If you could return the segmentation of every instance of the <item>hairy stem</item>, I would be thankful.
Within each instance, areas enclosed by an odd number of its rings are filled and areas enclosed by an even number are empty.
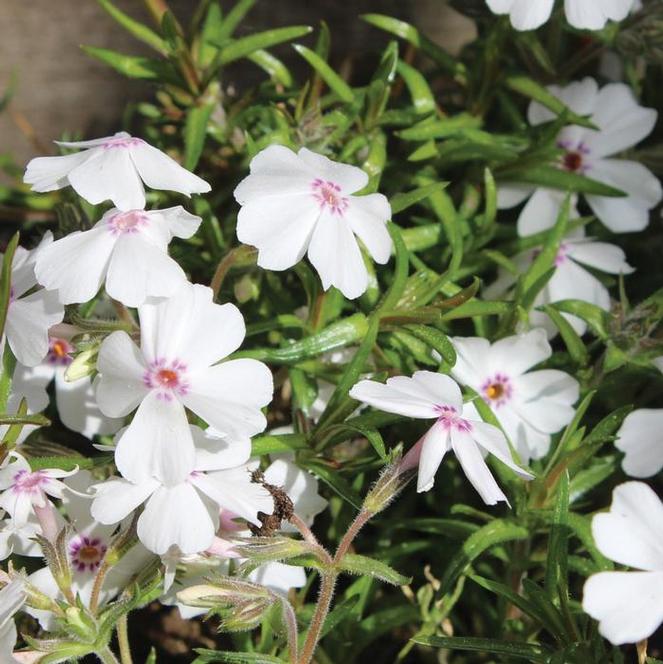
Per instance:
[[[117,635],[120,653],[121,664],[133,664],[128,634],[128,618],[126,614],[119,618],[117,625]]]
[[[358,533],[374,514],[371,512],[362,510],[356,517],[345,534],[340,543],[334,557],[334,562],[339,563],[348,550]]]
[[[103,664],[120,664],[116,657],[108,646],[107,646],[95,652],[97,656]]]
[[[297,664],[298,660],[298,631],[296,617],[293,607],[285,597],[279,597],[281,603],[284,621],[286,625],[286,629],[289,655],[289,661],[293,664]]]
[[[289,519],[290,523],[295,526],[302,536],[305,541],[315,546],[320,546],[319,542],[311,530],[303,520],[297,515],[293,513]]]
[[[313,657],[324,623],[329,611],[333,597],[336,581],[338,574],[332,571],[326,571],[322,573],[319,598],[309,628],[300,658],[298,660],[298,664],[309,664]]]
[[[96,615],[98,608],[101,590],[107,573],[109,569],[108,563],[103,562],[100,567],[95,578],[90,600],[89,609],[92,614]]]

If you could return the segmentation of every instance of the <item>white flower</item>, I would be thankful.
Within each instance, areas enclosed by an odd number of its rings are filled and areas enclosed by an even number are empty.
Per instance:
[[[649,223],[649,210],[659,203],[663,195],[660,182],[645,166],[635,161],[611,158],[616,154],[634,146],[651,133],[657,121],[657,110],[638,105],[630,88],[622,83],[611,83],[600,89],[594,79],[588,77],[565,87],[549,86],[550,91],[576,113],[589,116],[599,131],[576,126],[566,126],[557,137],[557,145],[565,151],[559,167],[573,173],[578,173],[626,192],[627,197],[613,197],[585,195],[587,202],[598,219],[614,232],[628,232],[643,230]],[[518,232],[522,237],[553,226],[564,196],[560,191],[526,185],[500,185],[498,203],[501,208],[511,208],[531,196],[518,218]],[[528,112],[530,124],[536,125],[553,120],[555,116],[541,105],[533,101]]]
[[[0,507],[10,514],[18,527],[27,524],[31,513],[39,515],[40,511],[52,507],[47,496],[62,498],[66,486],[59,478],[68,477],[74,474],[79,470],[67,471],[56,469],[45,469],[33,471],[25,458],[16,452],[12,452],[10,462],[0,470]]]
[[[584,585],[583,610],[599,622],[599,632],[615,645],[638,642],[649,637],[663,621],[663,505],[653,490],[642,482],[627,482],[616,487],[613,493],[613,501],[609,512],[596,515],[592,521],[592,532],[599,551],[608,558],[621,565],[626,565],[640,571],[610,571],[593,574]]]
[[[110,524],[120,522],[145,501],[146,505],[138,520],[137,531],[139,539],[150,550],[160,555],[166,554],[175,545],[184,555],[202,552],[212,544],[219,522],[219,509],[226,509],[259,526],[258,511],[270,514],[273,510],[273,499],[265,488],[251,481],[251,476],[246,464],[251,452],[250,441],[230,441],[204,433],[199,427],[191,426],[191,434],[196,444],[196,457],[193,470],[183,480],[176,483],[165,483],[151,477],[145,477],[139,482],[132,482],[116,477],[95,486],[96,494],[92,507],[92,516],[101,523]]]
[[[625,419],[617,434],[615,446],[625,454],[622,463],[622,467],[625,473],[631,477],[642,478],[652,477],[663,468],[663,409],[639,409],[630,413]]]
[[[185,406],[202,418],[222,436],[237,440],[248,438],[264,429],[267,421],[261,410],[272,398],[273,386],[271,373],[263,363],[250,359],[238,359],[216,364],[239,347],[245,335],[244,321],[238,309],[232,304],[213,304],[211,288],[187,284],[172,297],[164,300],[149,300],[139,308],[141,328],[141,345],[140,350],[126,332],[116,331],[105,339],[100,349],[97,366],[100,376],[97,386],[97,402],[103,413],[111,417],[125,417],[138,406],[136,414],[117,446],[115,456],[116,465],[124,478],[139,483],[146,478],[156,477],[167,484],[176,484],[186,479],[194,468],[195,451],[186,416]]]
[[[84,148],[79,152],[63,156],[33,158],[28,164],[24,177],[25,182],[32,185],[32,191],[43,192],[55,190],[71,185],[77,193],[90,203],[95,205],[110,199],[118,209],[126,211],[145,208],[145,195],[143,183],[154,189],[171,190],[187,195],[210,192],[210,185],[202,179],[185,169],[164,153],[140,139],[119,131],[114,136],[79,142],[55,142],[65,148]]]
[[[24,605],[26,598],[26,594],[24,588],[24,581],[20,578],[15,578],[0,590],[0,661],[7,664],[12,664],[20,662],[13,657],[13,650],[16,644],[17,638],[17,633],[13,617]]]
[[[634,4],[635,0],[565,0],[564,5],[567,20],[574,27],[579,29],[598,30],[602,29],[608,20],[621,21],[626,17]],[[495,14],[509,14],[513,27],[518,30],[532,30],[541,26],[549,19],[554,6],[554,0],[486,0],[489,7]]]
[[[74,232],[44,248],[37,257],[35,273],[40,284],[51,290],[57,290],[60,301],[64,304],[87,302],[95,296],[105,281],[106,292],[113,298],[131,307],[137,307],[150,296],[163,297],[172,295],[186,278],[183,269],[167,254],[167,247],[173,237],[190,238],[199,227],[201,219],[185,211],[181,206],[160,210],[132,210],[123,212],[115,208],[105,213],[91,230]]]
[[[272,145],[256,155],[250,163],[250,174],[239,184],[234,193],[237,202],[242,206],[238,215],[237,234],[240,241],[258,248],[258,266],[273,270],[284,270],[298,263],[307,251],[309,259],[320,275],[324,289],[335,286],[349,299],[359,297],[368,287],[368,274],[355,235],[359,237],[375,261],[384,265],[389,259],[393,245],[385,224],[391,216],[390,205],[384,196],[376,193],[363,196],[352,195],[366,186],[369,176],[357,167],[334,162],[303,147],[296,153],[284,146]]]
[[[8,516],[0,521],[0,560],[4,560],[13,554],[31,557],[42,556],[41,546],[33,539],[37,534],[41,534],[41,527],[35,516],[31,514],[28,519],[27,523],[19,524],[12,518]]]
[[[530,321],[533,326],[545,328],[550,339],[558,333],[557,328],[546,314],[535,308],[568,299],[582,300],[609,312],[611,302],[608,290],[586,267],[610,274],[630,274],[635,270],[627,262],[623,250],[618,246],[598,241],[584,235],[581,229],[566,236],[560,245],[555,261],[555,272],[538,294],[534,301],[534,307],[530,314]],[[501,268],[498,272],[498,278],[483,294],[490,299],[505,295],[515,283],[515,276]],[[521,274],[525,272],[536,258],[540,249],[533,249],[514,256],[513,261]],[[576,316],[564,313],[563,315],[578,334],[583,335],[588,327],[585,321]]]
[[[5,326],[5,334],[10,347],[18,362],[26,366],[35,366],[44,358],[48,351],[48,328],[62,321],[64,316],[64,307],[59,301],[56,292],[43,289],[30,292],[37,283],[34,271],[35,262],[40,252],[52,242],[53,238],[49,230],[44,236],[38,247],[30,251],[18,246],[12,260],[10,300]]]
[[[532,367],[549,358],[553,352],[547,340],[545,331],[539,328],[522,335],[504,338],[492,344],[484,338],[452,338],[453,344],[457,352],[457,360],[451,373],[458,382],[475,390],[491,407],[524,463],[545,456],[550,446],[551,436],[571,421],[575,412],[572,406],[578,400],[579,388],[577,381],[565,372],[551,369],[529,371]]]
[[[523,478],[531,479],[532,475],[518,467],[513,461],[504,434],[496,427],[482,421],[471,404],[464,405],[459,387],[449,376],[428,371],[418,371],[411,377],[400,376],[389,378],[385,384],[367,380],[358,382],[350,391],[350,396],[381,410],[413,418],[436,420],[430,429],[409,453],[411,458],[418,456],[418,492],[428,491],[433,487],[435,474],[447,451],[453,450],[461,465],[465,474],[486,504],[493,505],[500,501],[508,501],[493,477],[482,455],[481,448],[494,456]]]

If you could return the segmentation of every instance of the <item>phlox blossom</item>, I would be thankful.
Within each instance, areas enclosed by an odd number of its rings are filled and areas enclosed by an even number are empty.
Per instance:
[[[638,478],[647,478],[656,475],[663,467],[663,409],[636,409],[625,418],[618,432],[615,444],[616,448],[624,453],[622,468],[627,475]]]
[[[194,193],[204,193],[210,191],[210,185],[202,179],[185,169],[170,157],[141,139],[119,131],[112,136],[85,141],[71,142],[55,142],[62,147],[82,150],[65,156],[40,157],[32,159],[27,166],[24,177],[25,182],[32,185],[32,191],[45,192],[56,190],[71,185],[76,192],[91,204],[96,205],[110,199],[116,207],[123,211],[142,210],[146,204],[143,182],[152,189],[171,190],[189,196]]]
[[[105,213],[92,229],[72,233],[52,243],[41,251],[35,264],[35,273],[39,283],[49,289],[57,291],[60,301],[65,304],[87,302],[95,296],[104,282],[107,294],[130,307],[140,306],[149,296],[162,297],[172,295],[186,278],[182,268],[167,254],[167,247],[173,237],[190,238],[198,229],[202,219],[185,211],[181,206],[160,210],[137,210],[122,211],[114,208]]]
[[[20,660],[16,659],[13,655],[13,650],[17,641],[17,632],[14,620],[14,616],[24,605],[26,598],[26,594],[24,588],[24,581],[17,577],[11,581],[0,590],[0,660],[5,664],[18,664]]]
[[[454,337],[452,341],[458,357],[450,374],[461,384],[468,386],[475,390],[492,409],[524,462],[544,456],[549,451],[551,436],[571,421],[575,413],[573,406],[579,395],[579,386],[577,381],[567,373],[555,369],[530,370],[536,365],[549,358],[553,354],[544,330],[539,328],[518,336],[506,337],[492,344],[486,339],[473,337],[469,338]]]
[[[418,466],[417,492],[429,491],[434,485],[435,475],[446,453],[452,450],[458,459],[465,474],[486,504],[493,505],[500,501],[509,502],[492,475],[485,461],[481,449],[493,455],[522,478],[531,479],[532,475],[514,463],[504,434],[495,426],[483,422],[471,404],[463,404],[461,392],[454,380],[448,376],[428,371],[417,371],[410,377],[400,376],[389,378],[385,384],[368,380],[360,381],[350,391],[350,396],[383,411],[419,419],[435,419],[434,424],[402,461]]]
[[[592,521],[592,533],[597,547],[603,555],[621,565],[626,565],[639,571],[610,571],[600,572],[589,577],[584,586],[582,606],[585,612],[599,622],[599,632],[613,644],[636,643],[649,637],[663,621],[663,504],[654,491],[644,483],[632,481],[617,486],[613,492],[613,500],[609,512],[597,514]]]
[[[271,401],[273,388],[271,372],[264,364],[252,359],[238,359],[216,364],[239,347],[245,335],[244,321],[238,309],[232,304],[213,304],[211,288],[186,284],[169,299],[149,300],[138,308],[141,330],[140,349],[126,332],[117,331],[108,336],[101,345],[97,365],[100,376],[97,385],[97,401],[102,412],[110,417],[124,417],[137,408],[132,421],[118,442],[115,453],[116,466],[124,478],[135,483],[154,477],[170,485],[184,481],[194,469],[195,450],[185,411],[185,406],[202,418],[222,436],[237,440],[246,439],[266,428],[266,419],[260,409]]]
[[[296,153],[284,146],[272,145],[258,153],[251,161],[249,174],[235,189],[234,195],[241,208],[238,215],[237,234],[241,242],[258,247],[258,266],[272,270],[284,270],[293,266],[306,254],[320,276],[324,289],[334,286],[350,299],[358,298],[368,288],[368,273],[357,241],[358,237],[376,262],[384,265],[389,259],[393,245],[386,224],[392,214],[389,202],[383,194],[353,195],[368,184],[368,175],[358,167],[332,161],[303,147]]]

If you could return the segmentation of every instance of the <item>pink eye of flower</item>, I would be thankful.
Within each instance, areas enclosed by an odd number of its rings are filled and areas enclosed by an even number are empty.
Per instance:
[[[317,177],[311,185],[313,196],[318,202],[321,209],[328,208],[331,213],[341,215],[345,212],[349,204],[347,198],[342,196],[340,186],[330,181],[325,181]]]
[[[99,538],[90,538],[86,536],[77,536],[70,542],[69,549],[69,554],[73,565],[77,571],[82,572],[88,571],[93,572],[98,569],[105,556],[107,549],[106,544]]]
[[[143,377],[143,381],[146,387],[157,390],[157,397],[169,401],[173,398],[173,394],[180,396],[187,395],[189,388],[189,384],[186,375],[187,366],[182,362],[178,360],[174,360],[169,362],[161,358],[150,363]]]
[[[49,364],[60,365],[67,365],[71,363],[72,359],[70,355],[74,350],[74,348],[66,339],[52,338],[49,341],[49,351],[46,359]]]
[[[107,222],[109,230],[113,235],[130,234],[138,233],[144,227],[148,224],[148,217],[140,211],[129,211],[120,213],[113,216]]]
[[[454,407],[447,405],[439,405],[435,408],[438,413],[438,423],[442,425],[446,430],[454,429],[461,432],[468,432],[472,430],[470,422],[460,417],[457,411]]]
[[[575,144],[570,141],[563,140],[558,143],[558,146],[564,149],[565,153],[561,158],[561,165],[564,170],[576,173],[583,173],[589,169],[589,165],[587,162],[587,158],[590,152],[586,145],[582,142]]]
[[[41,486],[48,482],[48,476],[42,471],[30,472],[26,470],[19,470],[14,477],[13,490],[18,493],[24,493],[32,495],[38,494],[41,490]]]
[[[126,148],[142,144],[143,143],[142,139],[137,138],[133,137],[114,137],[104,142],[101,146],[103,149],[122,148]]]
[[[480,390],[484,396],[484,400],[493,405],[498,407],[504,405],[512,396],[513,387],[508,376],[498,372],[484,383]]]

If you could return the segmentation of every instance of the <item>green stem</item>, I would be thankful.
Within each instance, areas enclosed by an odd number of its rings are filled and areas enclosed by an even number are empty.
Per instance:
[[[324,571],[322,575],[319,598],[308,631],[301,655],[298,660],[298,664],[309,664],[312,660],[324,623],[329,611],[334,593],[336,581],[338,573],[330,571]]]
[[[97,656],[103,664],[120,664],[115,656],[108,646],[105,647],[97,651],[96,654]]]
[[[128,620],[126,614],[119,618],[117,625],[117,636],[119,645],[121,664],[133,664],[128,634]]]

